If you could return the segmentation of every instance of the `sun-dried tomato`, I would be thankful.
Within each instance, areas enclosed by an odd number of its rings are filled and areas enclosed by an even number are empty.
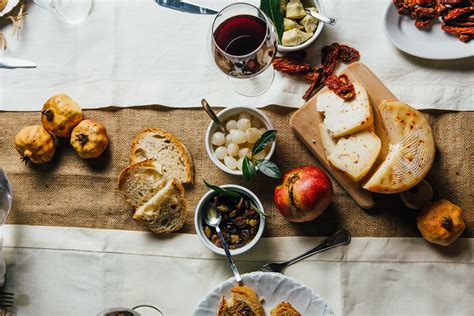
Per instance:
[[[351,63],[359,59],[360,55],[359,51],[353,48],[346,45],[341,44],[339,50],[339,54],[338,59],[347,64]]]
[[[273,66],[275,70],[286,73],[291,74],[303,74],[309,72],[311,69],[311,65],[307,63],[303,63],[295,61],[291,59],[283,57],[276,57],[273,61]]]
[[[335,93],[335,94],[344,99],[351,99],[355,94],[355,89],[352,83],[351,84],[347,76],[348,75],[343,74],[338,77],[334,75],[330,75],[325,79],[324,84]]]

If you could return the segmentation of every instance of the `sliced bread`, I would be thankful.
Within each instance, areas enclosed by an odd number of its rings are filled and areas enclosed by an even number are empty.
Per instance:
[[[167,233],[179,230],[184,225],[186,212],[187,212],[187,205],[182,184],[177,179],[172,179],[166,183],[166,185],[144,204],[137,209],[133,217],[134,219],[146,222],[150,230],[156,233]]]
[[[126,199],[135,209],[141,206],[166,185],[167,179],[160,173],[160,166],[155,159],[149,159],[129,166],[122,171],[119,177],[119,190],[124,194]]]
[[[372,131],[368,130],[361,131],[335,140],[330,136],[328,131],[323,124],[320,124],[320,133],[323,146],[325,149],[327,159],[332,166],[344,172],[354,181],[359,181],[370,171],[378,156],[381,148],[381,141]]]
[[[301,312],[300,314],[290,303],[286,302],[282,302],[270,311],[270,316],[301,316]]]
[[[247,286],[243,285],[237,285],[231,289],[231,299],[226,301],[225,296],[221,298],[217,312],[216,316],[225,316],[246,315],[261,316],[265,316],[265,312],[261,303],[261,302],[256,293],[253,289]]]
[[[349,100],[345,100],[339,97],[332,91],[328,89],[318,95],[316,107],[318,111],[324,114],[324,124],[331,136],[336,138],[351,134],[368,128],[373,124],[373,111],[369,101],[368,95],[364,87],[360,83],[356,82],[354,83],[355,93],[355,97]]]
[[[193,165],[191,156],[185,146],[173,135],[157,128],[150,128],[142,131],[135,137],[132,143],[130,160],[132,164],[149,159],[156,159],[161,166],[161,170],[164,176],[170,179],[175,178],[184,183],[193,183]]]

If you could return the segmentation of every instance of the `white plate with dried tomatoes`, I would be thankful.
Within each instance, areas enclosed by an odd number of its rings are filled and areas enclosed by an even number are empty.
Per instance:
[[[333,316],[334,314],[327,304],[315,293],[311,289],[294,279],[278,273],[264,272],[254,272],[241,275],[244,284],[254,289],[258,296],[264,298],[263,306],[267,315],[269,315],[271,309],[283,301],[288,302],[303,315],[320,316]],[[236,285],[236,279],[232,278],[223,282],[207,295],[206,295],[193,312],[192,316],[215,316],[221,297],[224,296],[228,299],[230,298],[230,289]]]
[[[396,6],[390,1],[385,13],[384,20],[384,30],[387,37],[397,48],[406,53],[417,57],[435,60],[449,60],[474,57],[474,39],[467,43],[460,41],[457,36],[451,35],[445,32],[441,28],[441,20],[433,21],[430,25],[423,29],[418,29],[415,25],[415,21],[409,17],[400,15],[397,10]]]

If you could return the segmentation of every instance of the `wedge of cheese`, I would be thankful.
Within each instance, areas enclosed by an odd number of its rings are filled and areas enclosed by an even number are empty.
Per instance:
[[[342,99],[329,89],[326,91],[319,94],[317,98],[316,109],[320,112],[324,114],[324,126],[328,129],[331,136],[336,138],[351,134],[358,131],[366,129],[373,124],[373,113],[366,90],[360,83],[354,82],[355,94],[354,98],[347,100]]]
[[[352,180],[357,181],[361,180],[370,170],[374,164],[379,154],[381,147],[381,141],[372,131],[368,130],[360,131],[351,135],[343,137],[336,140],[331,137],[328,131],[323,124],[320,124],[320,133],[323,146],[325,149],[327,159],[331,165],[347,174]]]
[[[388,155],[372,176],[363,187],[368,190],[380,193],[397,193],[410,189],[421,181],[426,175],[430,169],[433,163],[435,155],[435,143],[431,128],[427,120],[420,112],[408,105],[400,102],[388,101],[383,101],[379,106],[382,122],[385,128],[389,145]]]

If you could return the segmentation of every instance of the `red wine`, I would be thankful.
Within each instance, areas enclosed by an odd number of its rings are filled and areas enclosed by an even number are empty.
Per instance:
[[[220,49],[231,55],[238,56],[246,55],[256,50],[262,43],[265,39],[266,33],[266,22],[257,17],[249,15],[237,15],[226,20],[215,29],[214,36],[215,40]]]

